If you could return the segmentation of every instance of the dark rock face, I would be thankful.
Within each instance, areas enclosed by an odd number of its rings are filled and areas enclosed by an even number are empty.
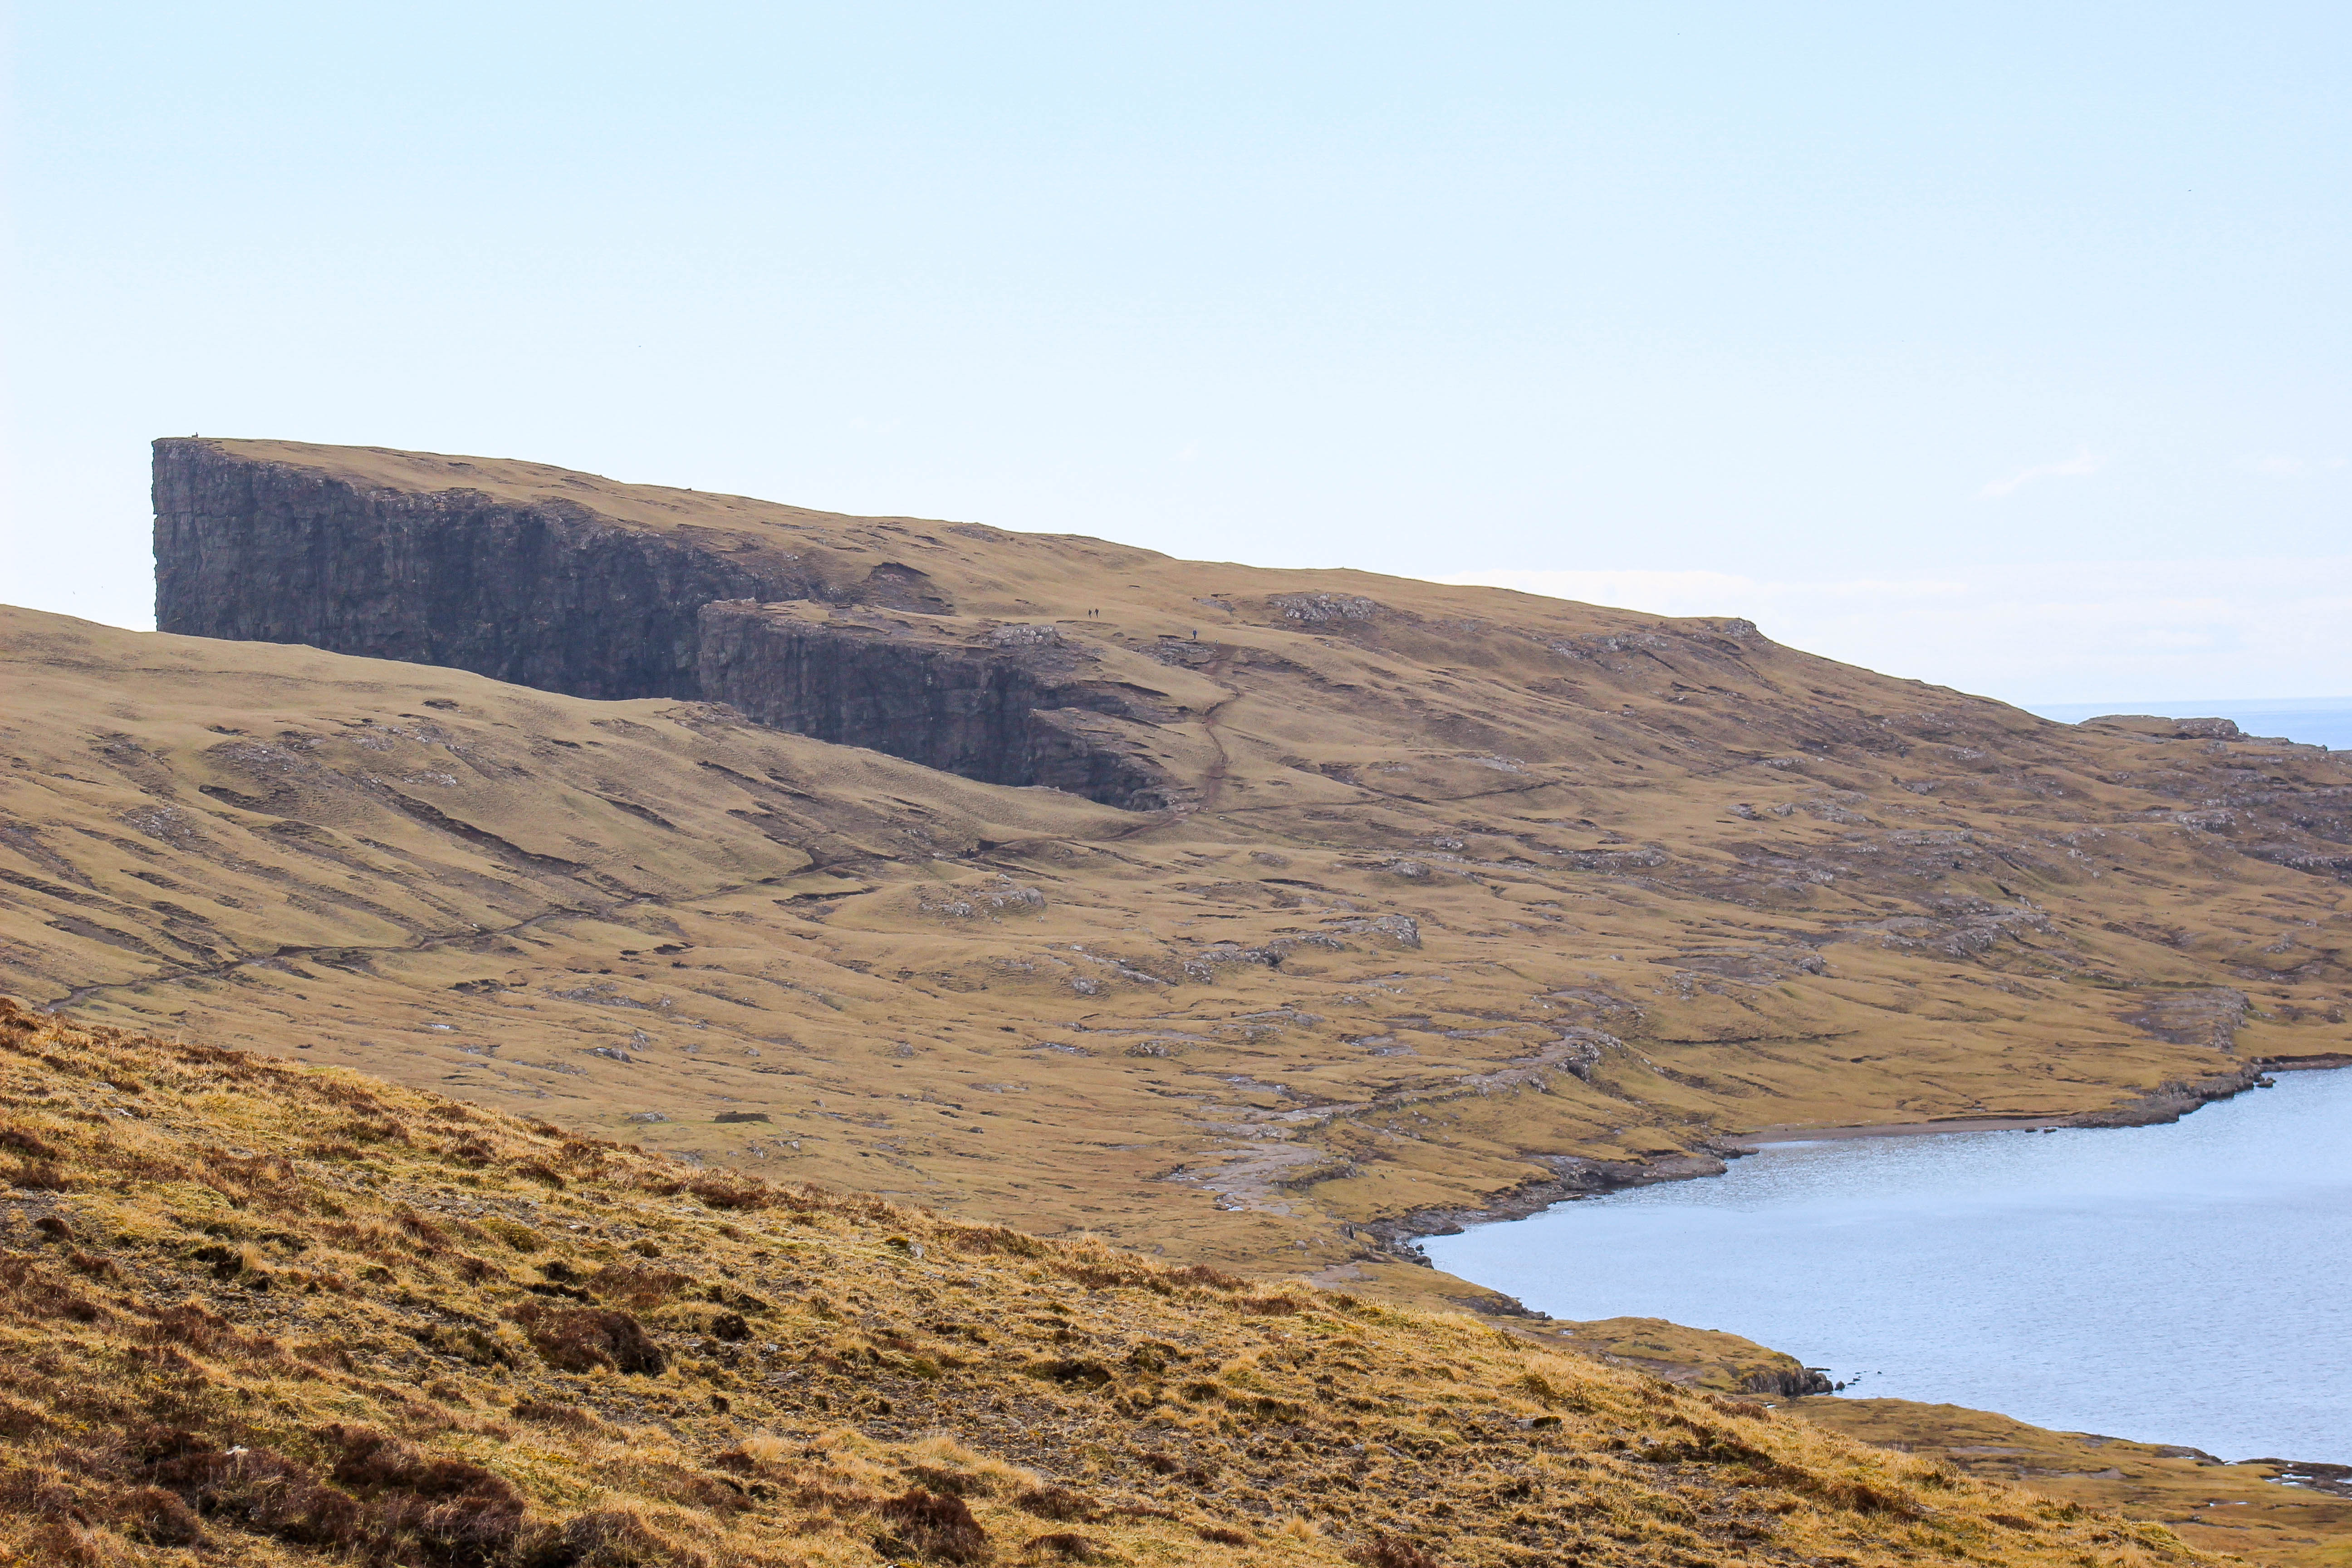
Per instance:
[[[746,601],[707,605],[701,612],[700,685],[705,697],[731,704],[759,722],[833,742],[867,747],[968,777],[1008,785],[1049,785],[1129,809],[1157,809],[1168,804],[1164,776],[1118,726],[1103,718],[1150,721],[1134,700],[1105,683],[1058,679],[1034,644],[981,647],[917,639],[869,626],[815,623]]]
[[[1053,786],[1133,810],[1168,805],[1164,778],[1119,721],[1154,721],[1117,688],[1057,672],[1052,628],[1000,628],[997,640],[968,643],[760,615],[760,601],[861,604],[932,617],[953,614],[950,598],[919,569],[885,561],[858,580],[834,584],[782,554],[748,562],[684,530],[672,533],[624,525],[561,498],[520,504],[466,489],[425,493],[371,488],[291,465],[239,458],[197,439],[155,443],[154,496],[158,629],[184,635],[306,645],[348,654],[462,668],[509,682],[593,699],[702,698],[731,703],[756,721],[832,742],[863,746],[987,783]]]
[[[425,494],[373,490],[290,466],[238,460],[194,440],[156,443],[154,489],[158,629],[187,635],[309,645],[342,653],[463,668],[509,682],[592,698],[697,697],[696,611],[712,598],[804,596],[820,585],[748,570],[688,541],[616,526],[580,507],[559,500],[520,507],[464,490]]]
[[[1844,1385],[1834,1382],[1821,1369],[1798,1367],[1792,1370],[1783,1369],[1764,1370],[1751,1373],[1742,1384],[1743,1392],[1771,1394],[1781,1398],[1795,1398],[1832,1393]]]

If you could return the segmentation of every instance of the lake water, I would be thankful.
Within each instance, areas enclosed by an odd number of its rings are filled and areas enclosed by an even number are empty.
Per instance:
[[[1960,1133],[1779,1144],[1733,1163],[1729,1173],[1564,1203],[1530,1218],[1425,1240],[1435,1265],[1564,1319],[1651,1316],[1743,1335],[1826,1370],[1855,1396],[1892,1396],[1997,1411],[2042,1426],[2198,1447],[2222,1457],[2352,1462],[2352,1069],[2279,1074],[2277,1087],[2207,1107],[2174,1124],[2137,1129]]]
[[[2218,717],[2234,721],[2245,733],[2327,746],[2332,750],[2352,750],[2352,697],[2305,699],[2167,699],[2069,704],[2025,704],[2029,710],[2046,718],[2072,723],[2092,717],[2129,713],[2157,715],[2173,718]]]

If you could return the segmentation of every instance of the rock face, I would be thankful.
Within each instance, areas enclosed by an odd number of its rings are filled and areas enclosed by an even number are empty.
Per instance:
[[[1170,804],[1168,783],[1129,731],[1159,717],[1139,699],[1104,682],[1068,679],[1076,660],[1065,653],[1051,627],[1000,631],[982,647],[910,636],[901,626],[793,613],[801,607],[734,601],[707,605],[701,610],[699,685],[705,697],[730,704],[759,722],[831,742],[864,746],[985,783],[1048,786],[1129,809],[1155,809]]]
[[[879,751],[987,783],[1049,785],[1135,810],[1167,805],[1165,782],[1130,737],[1101,717],[1141,721],[1137,706],[1100,685],[1056,679],[1052,628],[979,628],[971,646],[757,612],[761,602],[869,606],[917,616],[949,616],[954,604],[924,571],[894,560],[829,574],[824,552],[789,552],[688,525],[665,531],[633,525],[561,495],[510,498],[467,487],[422,492],[360,482],[298,464],[260,460],[194,438],[155,442],[154,492],[158,630],[219,638],[310,645],[342,653],[466,669],[504,681],[593,699],[702,698],[731,703],[761,724]]]
[[[215,637],[309,645],[344,653],[463,668],[506,681],[594,699],[698,696],[697,610],[713,598],[793,598],[819,589],[804,577],[748,568],[688,542],[619,527],[583,506],[558,499],[521,505],[464,489],[424,494],[364,488],[293,465],[241,460],[191,438],[156,442],[153,483],[158,630]]]
[[[1794,1370],[1769,1369],[1752,1373],[1744,1384],[1743,1392],[1770,1394],[1781,1398],[1795,1398],[1833,1393],[1844,1385],[1833,1382],[1822,1369],[1798,1367]]]
[[[1341,812],[1389,881],[1431,889],[1482,858],[1461,823],[1399,837],[1383,813],[1402,802],[1509,800],[1540,811],[1559,839],[1500,859],[1684,886],[1750,907],[1805,907],[1883,872],[1902,895],[1847,910],[1835,938],[1970,961],[2047,938],[2050,903],[2012,870],[2056,862],[2100,888],[2105,926],[2182,953],[2167,899],[2119,911],[2115,858],[2191,833],[2208,853],[2352,881],[2352,784],[2325,750],[2242,737],[2223,721],[2113,717],[2070,728],[1957,693],[1921,691],[1776,646],[1744,620],[1665,620],[1517,595],[1335,572],[1283,572],[1175,559],[1100,540],[907,518],[846,516],[745,498],[635,484],[520,461],[264,440],[158,442],[155,489],[160,625],[170,632],[283,642],[446,667],[590,699],[715,699],[776,728],[876,750],[991,784],[1049,785],[1126,808]],[[1586,791],[1692,780],[1685,811],[1602,835]],[[1677,997],[1725,996],[1757,977],[1717,952],[1676,969]],[[2299,936],[2214,979],[2260,982],[2340,950]],[[2056,814],[2041,839],[2017,839],[2018,809]]]

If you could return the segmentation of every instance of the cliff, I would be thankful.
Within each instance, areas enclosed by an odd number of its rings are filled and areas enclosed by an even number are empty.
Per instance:
[[[185,438],[154,444],[158,628],[189,635],[289,643],[461,669],[574,697],[722,700],[761,722],[994,784],[1051,786],[1134,811],[1229,804],[1227,793],[1299,791],[1310,774],[1360,805],[1397,745],[1520,778],[1530,764],[1617,771],[1801,767],[1800,757],[1867,759],[1872,783],[1926,795],[2044,793],[2024,772],[2066,756],[2137,758],[2156,741],[2228,746],[2235,728],[2119,721],[2072,731],[1979,699],[1853,670],[1776,647],[1744,621],[1676,621],[1345,572],[1283,572],[1184,561],[1096,540],[909,519],[850,517],[743,498],[635,485],[524,462],[289,443]],[[2200,789],[2198,826],[2240,850],[2331,876],[2352,872],[2352,803],[2342,791],[2272,790],[2264,778],[2168,766],[2156,791],[2184,806]],[[1253,786],[1241,751],[1278,774]],[[1917,777],[1881,770],[1934,762]]]
[[[923,623],[857,615],[832,605],[765,605],[737,600],[703,605],[698,634],[700,689],[759,722],[829,742],[877,750],[961,776],[1004,785],[1050,787],[1127,809],[1157,809],[1171,804],[1172,786],[1150,752],[1153,727],[1173,715],[1153,692],[1087,676],[1093,661],[1073,652],[1053,626],[974,626],[929,617]]]
[[[1058,638],[1024,639],[986,624],[908,630],[908,616],[945,617],[954,606],[922,569],[883,558],[865,542],[812,538],[825,528],[901,534],[902,525],[668,494],[651,505],[618,487],[531,466],[394,453],[185,439],[156,441],[153,482],[158,629],[192,636],[285,643],[472,671],[509,682],[593,699],[714,697],[778,728],[877,750],[991,784],[1051,786],[1134,809],[1168,804],[1163,782],[1131,736],[1106,731],[1083,713],[1132,717],[1136,704],[1099,683],[1056,683],[1032,655]],[[744,612],[764,600],[906,612],[897,623],[763,617]]]
[[[599,699],[697,696],[697,610],[715,598],[797,597],[822,587],[787,561],[730,558],[692,540],[629,527],[560,493],[517,500],[457,487],[422,492],[370,485],[278,460],[239,460],[215,444],[188,438],[156,442],[153,482],[158,629],[188,635],[307,645],[352,654],[463,668],[523,685]]]

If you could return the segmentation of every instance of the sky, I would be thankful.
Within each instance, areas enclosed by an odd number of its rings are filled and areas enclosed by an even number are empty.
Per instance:
[[[1746,615],[1783,643],[2021,702],[2352,694],[2352,9],[2337,5],[16,5],[6,21],[5,439],[0,599],[131,626],[152,625],[145,442],[194,431],[494,455],[831,509],[1097,534],[1192,557],[1491,583],[1669,614]]]

